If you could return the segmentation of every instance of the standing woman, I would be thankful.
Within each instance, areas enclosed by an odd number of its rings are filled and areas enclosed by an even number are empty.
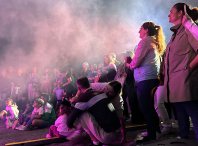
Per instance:
[[[69,97],[71,97],[76,94],[77,91],[76,90],[74,85],[75,83],[74,82],[74,78],[71,71],[71,68],[70,68],[66,69],[66,70],[64,74],[64,77],[62,79],[62,84],[63,88],[66,92]]]
[[[146,120],[148,136],[144,137],[143,140],[140,140],[135,143],[138,143],[145,142],[151,140],[155,140],[156,138],[156,132],[161,133],[159,125],[159,119],[157,114],[154,108],[154,102],[152,98],[151,97],[151,90],[159,84],[158,78],[159,68],[159,56],[162,55],[165,49],[165,39],[162,31],[162,27],[154,24],[153,22],[144,22],[141,27],[139,32],[140,34],[140,38],[142,39],[139,43],[134,57],[131,62],[130,66],[133,71],[134,68],[134,76],[135,80],[137,83],[137,92],[139,105],[141,110],[142,110],[145,120]]]
[[[108,82],[114,80],[114,79],[116,75],[117,69],[116,65],[115,65],[113,60],[109,55],[105,55],[104,58],[104,67],[102,68],[103,74],[101,75],[105,80],[105,73],[106,75],[106,82]],[[100,80],[102,79],[99,79],[99,82],[102,82]]]
[[[38,88],[39,84],[39,82],[37,81],[39,81],[37,73],[37,68],[35,67],[32,68],[32,72],[29,76],[28,81],[28,98],[30,101],[31,102],[35,101],[34,100],[34,96],[35,88]]]
[[[40,89],[42,93],[46,93],[50,94],[51,92],[51,80],[52,78],[50,74],[49,75],[49,70],[46,66],[45,71],[45,73],[42,77],[40,82],[41,84],[41,89]]]
[[[185,30],[185,28],[182,24],[182,19],[185,14],[184,11],[184,5],[186,5],[186,9],[188,14],[194,21],[198,21],[197,8],[194,8],[192,11],[187,4],[183,3],[177,3],[172,7],[168,16],[169,18],[169,22],[175,25],[170,29],[173,33],[172,37],[168,45],[167,44],[165,63],[165,75],[164,84],[166,97],[165,100],[172,102],[176,110],[177,114],[179,129],[179,137],[183,139],[188,139],[189,129],[190,126],[189,121],[189,116],[190,116],[193,124],[197,141],[198,139],[198,81],[198,42],[188,30]]]

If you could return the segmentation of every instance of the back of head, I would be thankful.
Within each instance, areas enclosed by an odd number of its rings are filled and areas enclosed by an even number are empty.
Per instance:
[[[113,89],[115,94],[120,94],[121,93],[121,89],[122,87],[120,82],[116,81],[112,81],[107,84],[110,85]]]
[[[195,7],[191,9],[189,5],[185,3],[177,3],[172,7],[176,8],[178,12],[180,11],[184,12],[182,13],[185,14],[184,5],[186,5],[186,11],[187,13],[192,19],[195,23],[198,23],[198,8],[196,7]]]
[[[134,53],[131,51],[127,51],[126,53],[126,57],[128,57],[128,56],[132,58],[134,57]]]
[[[161,26],[155,25],[155,23],[151,21],[147,21],[149,22],[144,22],[142,26],[143,26],[144,29],[148,29],[148,36],[150,36],[154,38],[157,43],[157,46],[155,47],[157,51],[159,56],[162,56],[164,52],[164,51],[166,48],[165,39],[165,35],[164,37],[163,31]]]
[[[113,57],[112,58],[116,59],[116,55],[117,54],[113,53],[108,54]]]
[[[50,98],[51,97],[47,94],[41,94],[41,96],[42,96],[44,101],[48,102]]]
[[[79,78],[78,78],[77,82],[77,86],[78,86],[83,89],[85,89],[90,88],[90,84],[88,78],[86,77],[81,77]]]
[[[35,101],[39,104],[41,104],[41,106],[44,105],[44,100],[40,98],[37,98],[33,101]]]
[[[132,60],[130,56],[128,56],[125,58],[125,62],[129,64],[130,64]]]
[[[67,100],[64,100],[60,103],[63,105],[69,107],[71,107],[71,103]]]

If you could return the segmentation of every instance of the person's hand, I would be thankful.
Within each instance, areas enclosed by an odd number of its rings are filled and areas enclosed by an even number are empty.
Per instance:
[[[73,99],[71,98],[69,100],[71,104],[73,101]]]
[[[185,23],[190,20],[193,20],[191,18],[187,13],[186,9],[186,5],[184,5],[184,12],[185,16],[184,14],[182,21],[183,26],[185,26]]]

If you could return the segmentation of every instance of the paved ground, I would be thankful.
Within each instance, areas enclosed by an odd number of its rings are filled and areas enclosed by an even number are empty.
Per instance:
[[[45,137],[48,132],[48,128],[46,129],[39,129],[32,131],[21,131],[9,129],[6,129],[5,126],[4,122],[1,120],[0,121],[0,146],[2,146],[6,144],[7,143],[19,142],[22,141],[31,140],[45,138]],[[83,136],[80,140],[80,138],[76,140],[62,143],[56,143],[48,144],[47,146],[85,146],[92,142],[91,141],[91,140],[85,137],[83,139]],[[138,130],[136,131],[131,131],[127,132],[127,139],[128,143],[126,144],[123,145],[125,146],[130,146],[135,140],[140,139],[142,138],[140,134],[146,130]],[[177,135],[177,129],[174,129],[173,133],[167,136],[170,137],[176,137]],[[194,139],[194,133],[193,129],[191,129],[190,138],[193,139]],[[120,139],[113,144],[118,145],[119,145],[119,143]],[[126,124],[129,125],[129,123]]]

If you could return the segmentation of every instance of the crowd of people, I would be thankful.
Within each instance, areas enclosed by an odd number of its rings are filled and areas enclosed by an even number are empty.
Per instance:
[[[11,65],[7,70],[2,68],[0,82],[0,117],[6,122],[6,128],[10,128],[20,130],[31,130],[37,128],[45,128],[49,127],[49,132],[46,136],[48,139],[54,135],[61,138],[66,137],[70,140],[77,135],[81,135],[84,131],[88,134],[93,142],[92,145],[111,144],[121,136],[121,143],[126,142],[125,120],[129,120],[134,124],[147,124],[147,131],[142,133],[143,139],[136,141],[136,144],[158,139],[164,134],[169,134],[172,130],[172,118],[178,121],[179,131],[177,138],[184,139],[189,139],[189,117],[190,117],[194,127],[196,138],[198,141],[198,75],[198,28],[197,24],[198,20],[198,8],[190,9],[189,5],[182,3],[177,3],[172,7],[168,16],[170,23],[175,25],[170,29],[173,33],[172,37],[167,46],[165,43],[165,38],[161,26],[157,25],[151,21],[145,22],[141,25],[139,33],[141,39],[135,52],[128,51],[125,53],[121,53],[118,61],[114,52],[104,56],[104,63],[94,64],[90,64],[85,61],[82,65],[82,70],[76,71],[72,67],[62,68],[55,67],[51,73],[51,68],[46,67],[41,74],[37,73],[38,68],[33,66],[31,74],[26,69],[18,68],[16,73]],[[164,124],[160,125],[161,121]]]

